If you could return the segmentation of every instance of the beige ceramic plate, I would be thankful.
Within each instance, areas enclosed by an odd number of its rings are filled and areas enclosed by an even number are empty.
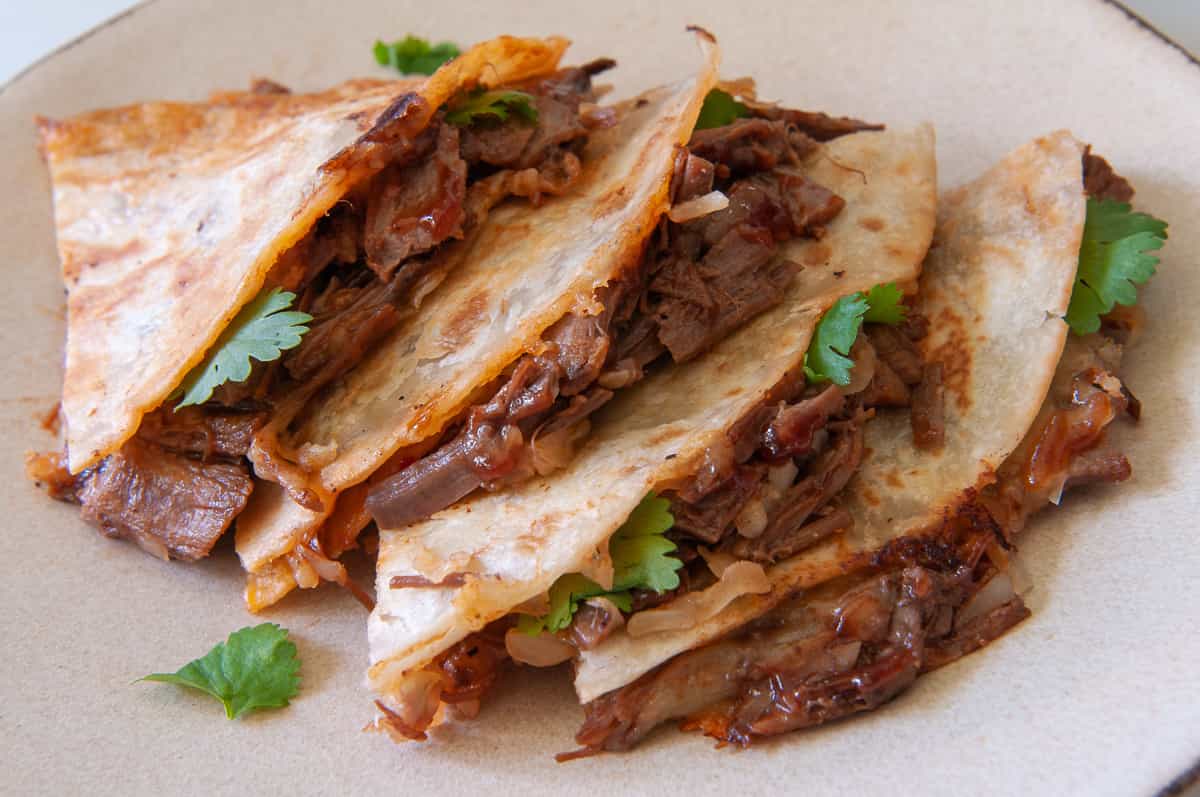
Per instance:
[[[1200,68],[1114,7],[1094,0],[995,2],[648,2],[325,0],[159,0],[126,15],[44,61],[0,91],[0,263],[7,285],[1,293],[0,480],[5,545],[0,582],[0,637],[5,643],[0,679],[0,792],[496,794],[872,793],[1148,794],[1166,785],[1200,755],[1200,458],[1196,446],[1200,364]],[[1128,380],[1145,405],[1144,420],[1127,446],[1136,476],[1127,486],[1072,496],[1066,508],[1042,517],[1022,544],[1036,583],[1032,619],[983,652],[921,680],[911,692],[879,712],[743,752],[713,751],[707,740],[663,731],[632,755],[554,765],[551,754],[569,748],[579,716],[565,672],[515,679],[475,723],[439,730],[433,744],[401,747],[360,730],[373,713],[365,688],[365,614],[335,588],[294,596],[269,617],[291,628],[303,654],[303,692],[290,709],[228,723],[216,703],[163,685],[130,685],[141,673],[177,667],[252,618],[242,610],[240,573],[229,547],[199,566],[167,565],[95,534],[69,506],[52,503],[24,481],[23,452],[52,443],[34,419],[56,401],[63,322],[46,176],[34,148],[33,114],[61,115],[140,99],[200,98],[215,87],[240,87],[259,74],[305,89],[375,71],[370,43],[410,32],[467,43],[499,33],[566,34],[578,42],[572,61],[606,54],[619,58],[618,91],[671,79],[695,60],[681,29],[691,21],[711,28],[725,47],[727,76],[755,74],[763,94],[798,105],[900,124],[929,118],[938,125],[941,184],[955,185],[1033,135],[1066,126],[1092,143],[1137,185],[1140,206],[1173,222],[1160,274],[1145,295],[1150,332],[1129,360]]]

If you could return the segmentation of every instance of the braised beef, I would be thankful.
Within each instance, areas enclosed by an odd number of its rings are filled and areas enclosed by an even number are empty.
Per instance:
[[[772,170],[781,165],[796,166],[802,157],[816,148],[815,142],[789,128],[787,122],[756,118],[743,118],[725,126],[695,131],[688,145],[692,153],[722,167],[719,175],[736,177]]]
[[[838,386],[830,385],[813,397],[782,406],[762,432],[759,446],[768,460],[779,460],[806,455],[812,451],[815,433],[824,426],[830,417],[840,412],[845,404],[844,396]]]
[[[461,236],[464,215],[463,204],[466,190],[467,162],[459,155],[459,128],[448,123],[429,128],[421,138],[430,142],[416,151],[411,162],[391,166],[375,178],[367,198],[364,242],[367,264],[381,280],[387,281],[401,263],[414,255],[424,253],[451,236]]]
[[[945,401],[943,381],[943,367],[941,363],[931,363],[924,367],[921,382],[912,393],[911,422],[914,445],[923,450],[936,450],[943,446],[945,439]]]
[[[1135,191],[1127,180],[1115,172],[1111,166],[1102,156],[1092,154],[1090,144],[1085,150],[1083,157],[1083,178],[1085,192],[1091,197],[1098,200],[1114,200],[1120,202],[1130,202]]]
[[[863,131],[883,130],[885,125],[869,123],[849,117],[834,117],[823,113],[784,108],[776,106],[765,106],[755,106],[767,118],[781,120],[815,141],[824,142],[841,136]]]
[[[850,419],[829,426],[831,443],[808,468],[804,477],[788,489],[777,512],[771,517],[764,531],[757,538],[736,538],[729,550],[735,557],[770,564],[791,556],[808,547],[839,528],[829,528],[828,524],[810,528],[808,520],[840,492],[857,469],[863,457],[863,425],[866,416],[856,412]]]
[[[924,364],[921,356],[909,334],[902,328],[884,324],[871,324],[865,326],[864,330],[875,351],[877,358],[898,375],[905,385],[912,386],[921,383],[924,369]]]
[[[665,352],[678,364],[700,355],[744,323],[778,303],[800,267],[779,255],[779,244],[798,236],[817,236],[845,205],[840,197],[796,173],[775,168],[797,165],[814,143],[786,122],[750,118],[721,129],[697,131],[689,148],[678,150],[670,191],[675,203],[710,192],[719,181],[730,199],[727,209],[679,225],[664,220],[639,263],[595,294],[603,310],[595,316],[570,314],[546,331],[540,369],[555,376],[540,401],[536,424],[518,422],[481,404],[468,410],[462,427],[437,450],[371,490],[367,505],[377,522],[391,528],[406,525],[450,505],[480,486],[510,484],[543,471],[529,465],[524,448],[540,425],[539,435],[563,427],[554,420],[561,413],[572,423],[608,399],[612,391],[636,383]],[[517,120],[463,131],[463,152],[497,166],[530,164],[529,152],[551,141],[573,180],[579,169],[568,149],[585,125],[565,122],[574,117],[559,111],[580,105],[569,79],[538,83],[539,130],[528,137],[515,127]],[[467,192],[467,219],[483,216],[496,196],[512,193],[527,195],[521,171],[509,171],[482,178]],[[712,506],[696,510],[698,534],[714,534],[716,497]],[[531,175],[539,186],[546,181],[543,173]],[[721,467],[717,475],[722,483],[730,474]],[[502,379],[496,390],[509,389]],[[587,401],[570,401],[586,394]]]
[[[132,540],[154,555],[192,561],[206,556],[224,531],[245,506],[253,486],[246,465],[223,462],[205,463],[169,452],[135,438],[93,468],[83,471],[77,478],[76,498],[81,503],[83,518],[98,527],[105,536]]]
[[[675,524],[671,532],[672,536],[683,534],[706,543],[715,544],[723,538],[746,503],[758,493],[765,474],[765,465],[755,464],[734,466],[732,476],[722,481],[721,486],[694,502],[685,501],[678,493],[670,493],[671,511]]]
[[[166,406],[144,416],[138,432],[139,440],[157,445],[168,451],[206,460],[217,458],[239,459],[245,456],[255,433],[267,421],[267,413],[263,411],[212,410],[196,406],[189,406],[176,410]]]
[[[623,625],[624,620],[618,608],[608,599],[592,599],[581,604],[572,619],[571,624],[567,630],[566,635],[571,644],[579,650],[588,650],[594,648],[610,636]]]
[[[922,672],[995,638],[1028,614],[1018,598],[955,629],[954,613],[981,587],[990,571],[987,566],[953,557],[934,569],[911,562],[876,575],[850,577],[830,583],[754,622],[743,633],[677,656],[628,685],[585,704],[585,721],[576,738],[585,753],[629,749],[658,725],[671,719],[686,718],[683,729],[697,729],[726,743],[748,744],[755,739],[817,724],[876,707],[900,693]],[[963,544],[977,548],[976,539]]]

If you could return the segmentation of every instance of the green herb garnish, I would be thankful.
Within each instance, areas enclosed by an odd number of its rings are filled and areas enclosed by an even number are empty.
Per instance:
[[[218,644],[203,657],[192,661],[174,673],[154,673],[139,680],[174,684],[203,691],[222,702],[228,719],[234,719],[256,709],[285,707],[298,692],[299,684],[297,650],[295,644],[288,640],[288,631],[275,624],[266,623],[253,627],[247,627],[230,634],[226,641]]]
[[[632,604],[632,589],[644,589],[663,592],[677,588],[680,582],[678,572],[683,565],[682,561],[668,554],[676,549],[677,545],[663,535],[674,525],[669,502],[651,493],[643,499],[609,541],[609,550],[614,566],[613,588],[609,591],[577,572],[558,578],[549,590],[550,610],[545,616],[521,615],[518,619],[518,629],[533,636],[544,631],[556,632],[567,628],[581,603],[592,597],[606,597],[623,611],[630,611]]]
[[[521,91],[499,89],[487,91],[476,89],[448,105],[445,118],[449,123],[465,127],[486,119],[502,122],[507,120],[510,114],[514,114],[529,124],[535,124],[539,116],[531,95]]]
[[[804,360],[804,373],[810,383],[829,381],[839,385],[850,384],[853,360],[848,356],[864,321],[894,325],[901,323],[905,317],[906,309],[902,303],[903,294],[893,282],[874,286],[865,296],[860,291],[840,298],[822,317],[814,333]]]
[[[261,293],[241,310],[210,349],[204,360],[190,371],[177,391],[182,397],[175,409],[205,403],[216,388],[227,382],[241,382],[249,378],[252,368],[251,359],[266,362],[278,359],[283,352],[299,345],[313,316],[302,312],[283,312],[295,301],[295,294],[275,288]]]
[[[1146,214],[1132,212],[1130,205],[1110,200],[1095,200],[1089,198],[1076,278],[1065,320],[1076,334],[1082,335],[1097,331],[1100,327],[1100,317],[1112,310],[1115,304],[1132,305],[1137,301],[1137,285],[1144,284],[1154,273],[1160,258],[1149,253],[1162,247],[1167,237],[1167,223]]]
[[[374,54],[377,62],[383,66],[389,66],[404,74],[414,74],[431,75],[444,63],[460,55],[460,48],[452,42],[443,42],[433,45],[421,38],[410,35],[401,40],[390,44],[377,40],[374,46]]]
[[[700,130],[721,127],[729,124],[737,119],[750,116],[749,108],[737,100],[730,94],[720,89],[712,89],[705,98],[694,130]]]

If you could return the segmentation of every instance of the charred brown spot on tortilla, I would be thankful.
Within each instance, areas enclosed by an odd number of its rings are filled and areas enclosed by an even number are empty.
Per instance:
[[[876,217],[868,217],[860,220],[859,222],[860,226],[867,230],[874,232],[878,232],[884,229],[885,223],[883,220]]]
[[[971,348],[967,342],[967,326],[958,314],[946,307],[931,321],[946,340],[929,353],[928,361],[939,363],[942,367],[941,381],[946,392],[952,395],[960,412],[965,412],[971,408],[969,385],[972,364],[971,359]]]

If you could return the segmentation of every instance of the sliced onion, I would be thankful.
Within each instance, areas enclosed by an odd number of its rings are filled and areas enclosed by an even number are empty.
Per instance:
[[[865,335],[859,335],[849,354],[854,361],[849,384],[841,388],[842,395],[853,395],[866,389],[874,378],[877,360],[875,351]]]
[[[744,594],[762,594],[770,591],[771,585],[761,565],[753,562],[739,561],[725,568],[717,583],[701,591],[687,594],[663,606],[634,614],[627,621],[628,634],[635,638],[663,632],[692,628],[712,618],[734,600]]]
[[[751,498],[737,515],[734,522],[737,531],[741,536],[753,539],[759,537],[767,526],[769,518],[763,502],[759,497]]]
[[[1012,600],[1016,596],[1011,579],[1007,573],[996,573],[985,585],[972,595],[956,615],[954,624],[957,629],[978,617],[982,616]]]
[[[793,484],[798,473],[798,467],[790,458],[782,463],[768,468],[767,479],[770,486],[777,492],[781,494],[785,491]]]
[[[286,555],[286,560],[291,568],[293,575],[298,586],[304,589],[312,589],[318,586],[321,580],[319,575],[312,566],[302,555],[293,552]]]
[[[590,432],[590,424],[587,419],[583,419],[574,424],[539,436],[536,432],[531,439],[529,447],[532,458],[532,465],[537,474],[544,476],[566,467],[573,459],[577,443]]]
[[[441,696],[446,680],[442,673],[432,670],[418,670],[400,680],[392,697],[393,708],[405,725],[420,732],[428,728],[435,718],[441,705]]]
[[[684,223],[713,213],[729,207],[729,198],[721,192],[715,190],[706,194],[672,206],[668,213],[668,218],[674,223]]]
[[[828,651],[833,663],[835,671],[841,672],[849,669],[855,665],[861,651],[862,645],[862,641],[855,641],[845,644],[830,648]]]
[[[515,628],[510,628],[505,635],[505,647],[510,657],[519,663],[540,667],[554,666],[572,658],[577,651],[574,647],[552,634],[543,632],[536,636],[524,633]]]
[[[720,579],[727,568],[739,561],[732,555],[723,551],[713,550],[702,546],[697,548],[701,556],[705,561],[711,571],[716,578]]]

